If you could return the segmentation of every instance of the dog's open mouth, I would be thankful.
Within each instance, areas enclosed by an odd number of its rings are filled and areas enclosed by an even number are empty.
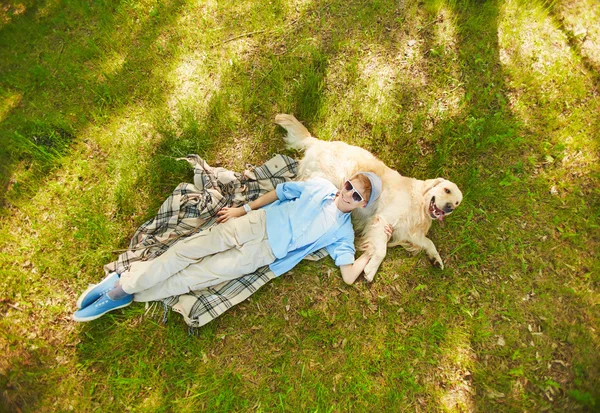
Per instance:
[[[445,212],[437,207],[435,203],[435,196],[433,196],[430,202],[429,209],[429,213],[431,218],[435,220],[443,221],[443,220],[445,216]]]

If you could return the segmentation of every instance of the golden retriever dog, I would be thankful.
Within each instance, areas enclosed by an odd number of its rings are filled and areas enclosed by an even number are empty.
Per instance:
[[[420,180],[403,176],[388,167],[367,150],[338,141],[323,141],[311,136],[310,132],[292,115],[280,114],[275,117],[275,123],[286,129],[288,135],[284,138],[288,147],[304,151],[304,156],[299,164],[299,180],[318,176],[328,179],[338,187],[355,173],[361,171],[375,172],[382,179],[383,187],[379,200],[367,208],[359,208],[353,212],[353,221],[360,238],[359,244],[366,253],[372,256],[364,271],[366,280],[371,282],[387,252],[387,248],[400,245],[411,252],[425,251],[433,265],[443,269],[443,262],[433,242],[426,236],[434,220],[441,221],[458,207],[462,201],[462,194],[456,184],[442,178]],[[389,223],[394,229],[389,242],[383,228]]]

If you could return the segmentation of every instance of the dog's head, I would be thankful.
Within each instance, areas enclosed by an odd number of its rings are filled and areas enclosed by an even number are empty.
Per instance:
[[[425,207],[427,215],[433,220],[437,220],[442,221],[446,216],[450,214],[459,206],[462,201],[463,196],[457,185],[450,181],[438,177],[437,179],[427,180],[425,182],[423,194]]]

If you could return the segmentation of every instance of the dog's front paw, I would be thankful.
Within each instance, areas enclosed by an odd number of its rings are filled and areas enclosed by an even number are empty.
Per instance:
[[[366,268],[364,272],[364,277],[367,282],[372,282],[374,278],[375,274],[374,272],[367,272]]]
[[[370,263],[365,266],[364,273],[364,277],[367,282],[372,282],[374,279],[376,273],[379,266],[377,265],[373,265]]]
[[[443,270],[444,269],[444,265],[440,256],[435,256],[437,257],[429,257],[429,260],[431,264],[435,267],[439,268]]]

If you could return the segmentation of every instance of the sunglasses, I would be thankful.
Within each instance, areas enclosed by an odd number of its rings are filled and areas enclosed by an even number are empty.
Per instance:
[[[364,198],[362,196],[354,187],[351,182],[352,181],[347,180],[344,185],[345,190],[348,191],[352,191],[352,198],[354,202],[362,202]]]

